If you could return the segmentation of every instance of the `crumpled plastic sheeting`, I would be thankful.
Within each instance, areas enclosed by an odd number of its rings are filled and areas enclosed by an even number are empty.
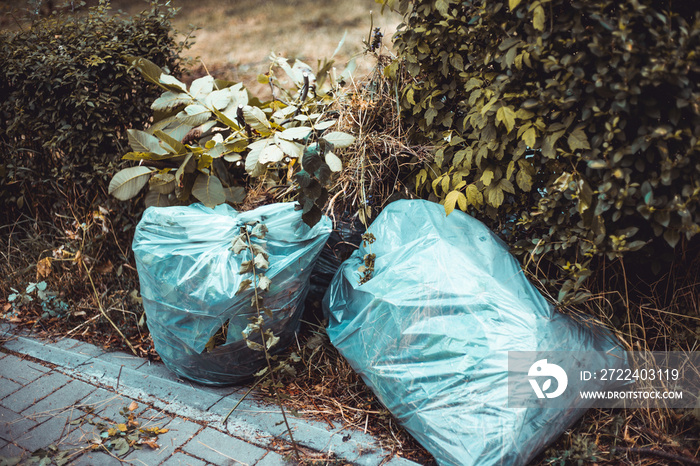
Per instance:
[[[383,211],[367,231],[377,238],[373,245],[362,245],[339,269],[324,299],[324,310],[329,318],[327,332],[332,342],[404,427],[443,465],[524,465],[581,416],[590,403],[580,402],[567,410],[522,408],[508,408],[508,351],[608,351],[610,361],[599,361],[601,367],[618,367],[621,350],[606,332],[596,333],[570,318],[556,312],[527,280],[519,265],[498,238],[480,222],[457,210],[446,217],[443,206],[425,201],[395,201]],[[362,257],[369,252],[376,254],[374,275],[367,283],[359,285]]]
[[[182,207],[148,208],[137,226],[132,246],[135,256],[147,322],[156,350],[168,368],[181,376],[204,384],[221,385],[244,382],[264,364],[264,353],[249,349],[241,333],[257,312],[251,304],[253,288],[236,296],[241,281],[253,277],[250,273],[239,275],[241,262],[252,258],[248,249],[236,255],[229,249],[242,226],[249,222],[262,222],[269,230],[264,241],[252,237],[253,242],[264,243],[269,256],[269,268],[265,274],[272,282],[270,289],[265,295],[265,306],[272,310],[273,318],[265,317],[266,324],[280,340],[273,349],[282,350],[291,342],[298,328],[311,272],[315,262],[332,229],[331,220],[325,217],[311,229],[301,221],[301,211],[295,211],[293,203],[279,203],[240,213],[225,204],[212,209],[199,204]],[[205,352],[205,345],[227,320],[229,324],[226,344]]]

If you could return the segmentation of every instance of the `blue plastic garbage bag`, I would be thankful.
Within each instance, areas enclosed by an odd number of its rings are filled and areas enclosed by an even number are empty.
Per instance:
[[[241,226],[251,222],[261,222],[269,229],[264,240],[252,237],[254,242],[262,243],[269,254],[267,276],[273,283],[265,295],[264,305],[272,310],[273,318],[266,317],[266,324],[280,340],[273,349],[282,350],[291,342],[298,329],[311,270],[332,229],[330,218],[325,217],[311,229],[304,224],[293,203],[279,203],[240,213],[227,205],[220,205],[213,209],[197,204],[182,207],[148,208],[137,226],[132,246],[135,256],[148,327],[158,353],[167,367],[179,375],[201,383],[216,385],[239,383],[249,379],[265,362],[263,353],[249,348],[241,334],[257,311],[251,305],[253,289],[236,294],[242,281],[252,277],[251,273],[239,274],[241,262],[251,259],[248,249],[236,255],[231,249],[233,239],[240,234]],[[221,328],[228,321],[226,343],[210,351],[204,346]]]
[[[403,426],[443,465],[524,465],[581,416],[590,402],[576,400],[564,409],[548,409],[545,399],[538,407],[509,407],[508,396],[509,351],[588,351],[603,352],[602,360],[593,361],[601,367],[620,367],[624,353],[608,333],[595,331],[555,311],[527,280],[519,265],[498,238],[481,223],[458,210],[446,217],[443,206],[425,201],[396,201],[387,206],[367,231],[376,237],[374,244],[363,244],[338,270],[324,298],[324,309],[329,319],[327,331],[331,341]],[[372,279],[359,285],[364,254],[376,254]],[[560,365],[574,364],[563,358]]]

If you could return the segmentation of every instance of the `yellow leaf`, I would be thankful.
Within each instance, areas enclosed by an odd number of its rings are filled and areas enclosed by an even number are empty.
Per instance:
[[[127,426],[123,423],[121,423],[117,425],[117,429],[122,432],[126,432],[127,430]]]
[[[444,205],[445,209],[446,215],[450,215],[454,210],[457,203],[458,203],[461,210],[466,210],[467,204],[467,200],[465,196],[462,192],[456,191],[451,191],[446,197]]]
[[[117,435],[118,431],[116,428],[111,428],[109,429],[108,430],[108,435],[111,437]]]
[[[512,12],[519,4],[520,4],[521,0],[509,0],[509,7]]]
[[[485,186],[489,186],[494,177],[494,173],[493,170],[487,169],[482,173],[482,174],[481,178],[480,178],[484,185]]]
[[[536,130],[534,126],[532,126],[524,132],[522,136],[522,140],[526,143],[528,147],[533,148],[536,142]]]
[[[482,204],[483,197],[476,186],[473,183],[466,188],[466,193],[467,199],[469,204],[477,207]]]
[[[491,188],[487,191],[487,198],[490,205],[496,208],[500,207],[504,201],[504,197],[503,190],[498,186]]]
[[[540,4],[534,9],[533,22],[533,27],[537,30],[544,31],[545,25],[545,13],[543,8]]]
[[[496,114],[496,121],[504,124],[508,132],[512,131],[515,125],[515,118],[516,114],[510,107],[506,106],[501,106],[498,110]]]

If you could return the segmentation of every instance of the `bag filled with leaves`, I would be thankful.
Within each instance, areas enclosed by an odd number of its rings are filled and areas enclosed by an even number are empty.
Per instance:
[[[582,415],[590,403],[575,399],[563,409],[547,409],[549,400],[535,400],[536,407],[509,407],[509,352],[522,351],[534,352],[556,351],[563,355],[587,351],[599,356],[592,363],[604,368],[624,367],[624,353],[609,333],[593,329],[557,312],[525,278],[523,271],[502,242],[480,222],[457,210],[446,217],[444,206],[426,201],[406,200],[390,203],[368,229],[361,247],[341,265],[324,298],[324,310],[329,319],[327,331],[331,341],[403,426],[443,465],[524,465]],[[575,357],[564,356],[556,362],[566,369],[575,369]],[[543,382],[545,392],[558,384]],[[570,388],[582,382],[569,380]]]
[[[240,213],[224,203],[212,209],[199,204],[176,207],[148,207],[137,227],[133,243],[147,323],[157,351],[168,368],[181,376],[200,383],[215,385],[239,383],[249,379],[266,364],[261,344],[265,344],[271,354],[285,349],[297,332],[313,266],[332,229],[330,218],[324,217],[311,229],[302,220],[302,210],[295,210],[295,203],[278,203]]]

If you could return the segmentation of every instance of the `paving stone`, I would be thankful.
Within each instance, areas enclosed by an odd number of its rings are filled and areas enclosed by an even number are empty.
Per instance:
[[[182,383],[163,379],[155,376],[149,376],[148,374],[130,371],[128,374],[122,374],[122,383],[126,386],[140,390],[150,394],[160,399],[171,402],[176,401],[191,407],[206,411],[222,399],[221,395],[208,393],[200,389],[189,386]]]
[[[0,381],[0,399],[4,398],[17,390],[21,387],[21,385],[11,380],[3,377]],[[0,359],[0,365],[2,365],[2,361]]]
[[[415,466],[418,464],[408,459],[407,459],[396,456],[394,456],[391,460],[385,463],[383,463],[383,466]]]
[[[211,428],[207,428],[183,446],[184,451],[214,464],[225,464],[228,460],[232,460],[249,464],[253,464],[264,456],[267,451],[263,449],[240,440],[229,436]]]
[[[76,353],[86,357],[92,358],[100,356],[108,352],[97,346],[77,340],[69,338],[65,338],[52,343],[51,346]]]
[[[255,463],[255,466],[288,466],[294,463],[290,461],[286,461],[283,456],[275,452],[269,451],[259,462]]]
[[[71,351],[67,351],[63,349],[42,341],[23,337],[18,337],[4,344],[6,349],[31,356],[44,361],[64,367],[74,368],[82,364],[91,357],[85,356]]]
[[[52,444],[58,445],[63,438],[71,431],[72,427],[67,422],[67,418],[58,416],[48,420],[42,423],[30,430],[20,435],[15,439],[14,443],[27,450],[32,452],[40,448],[44,448]]]
[[[29,456],[30,452],[27,451],[18,446],[11,443],[8,443],[0,449],[0,458],[5,458],[24,457]]]
[[[77,405],[87,396],[97,389],[94,386],[77,380],[73,380],[66,385],[48,396],[41,401],[33,405],[22,411],[22,414],[28,417],[36,418],[39,422],[45,418],[54,416],[58,413],[65,411]]]
[[[127,460],[149,465],[156,465],[168,458],[173,452],[196,434],[202,427],[197,424],[178,418],[173,419],[167,418],[160,422],[154,422],[150,423],[150,427],[164,427],[168,429],[168,432],[159,435],[157,441],[160,448],[156,450],[145,447],[141,450],[131,452],[124,458]],[[143,427],[149,427],[149,425],[141,423]],[[142,415],[137,418],[142,421]]]
[[[206,466],[205,462],[181,452],[178,452],[167,459],[161,466]]]
[[[146,409],[139,411],[137,410],[136,418],[142,428],[157,427],[164,427],[173,420],[175,419],[175,416],[166,413],[152,408],[146,407]]]
[[[169,429],[167,433],[160,435],[158,442],[162,449],[167,448],[171,451],[175,450],[179,448],[198,433],[203,428],[200,425],[185,419],[177,417],[163,427]]]
[[[92,408],[92,412],[104,419],[118,423],[124,422],[125,418],[121,412],[124,408],[129,406],[135,400],[131,398],[99,388],[84,398],[80,405],[81,409]]]
[[[11,323],[7,322],[0,322],[0,334],[12,334],[14,327]]]
[[[99,426],[95,424],[102,421],[98,418],[96,418],[92,415],[86,413],[85,417],[85,421],[73,427],[74,428],[61,439],[61,444],[70,448],[77,447],[85,447],[93,443],[94,438],[100,440],[100,435],[103,429]],[[96,423],[87,422],[87,420],[92,420]],[[105,424],[105,428],[109,428]]]
[[[5,377],[23,385],[32,381],[50,371],[51,369],[31,361],[27,361],[10,354],[5,357],[0,365],[0,377]]]
[[[106,352],[101,354],[97,359],[114,364],[118,366],[123,366],[126,368],[137,369],[148,361],[144,360],[146,359],[141,358],[121,352]]]
[[[121,466],[122,463],[117,459],[107,453],[100,451],[92,451],[90,452],[86,452],[81,455],[75,460],[68,465],[72,466]]]
[[[38,424],[37,422],[26,418],[15,412],[3,407],[0,407],[0,438],[8,441],[12,441],[17,437],[26,432]]]
[[[34,380],[17,391],[1,400],[0,404],[17,412],[22,412],[30,406],[68,383],[71,380],[66,376],[57,372],[52,372]]]

